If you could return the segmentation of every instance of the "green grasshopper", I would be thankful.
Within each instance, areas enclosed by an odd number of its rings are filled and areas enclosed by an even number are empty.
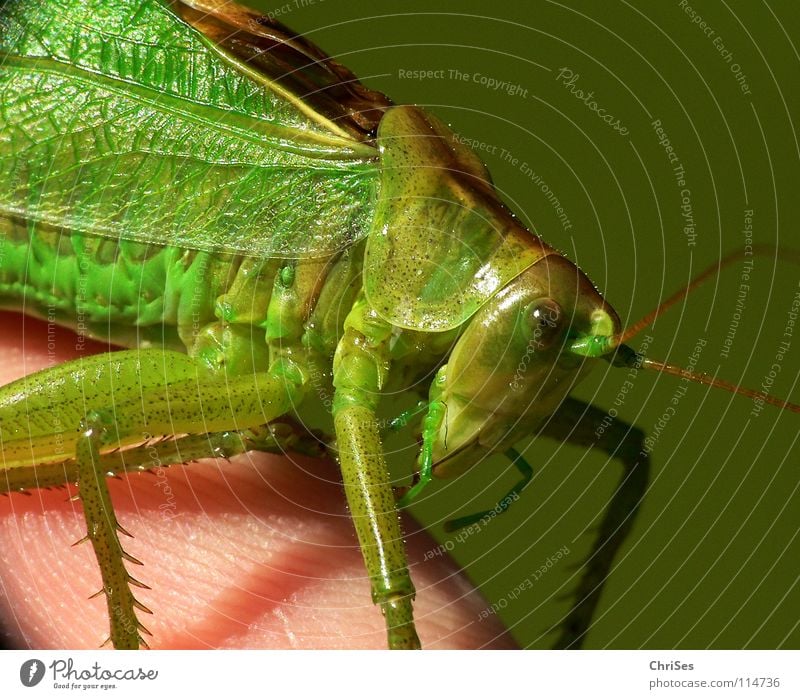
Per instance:
[[[568,395],[599,357],[617,366],[655,368],[753,396],[748,391],[646,359],[624,343],[688,289],[627,330],[583,272],[523,226],[498,197],[482,162],[447,126],[421,108],[398,105],[362,84],[346,69],[271,19],[221,0],[64,0],[8,0],[0,13],[0,302],[132,349],[77,360],[26,377],[0,389],[0,427],[4,492],[75,483],[101,573],[114,648],[135,649],[144,644],[133,587],[143,584],[131,577],[105,477],[148,468],[154,444],[164,464],[257,451],[317,451],[321,436],[305,427],[321,380],[333,394],[326,447],[337,459],[373,593],[385,618],[390,649],[419,648],[412,608],[414,597],[398,515],[435,477],[454,477],[489,453],[507,453],[520,471],[520,481],[493,510],[503,511],[533,475],[513,446],[530,434],[597,447],[623,462],[623,479],[609,506],[556,646],[578,647],[586,633],[615,556],[625,540],[648,482],[649,461],[642,432],[616,421],[596,439],[596,426],[605,413]],[[428,391],[420,420],[404,414],[398,421],[418,428],[421,443],[414,484],[399,494],[391,487],[376,410],[386,391]],[[484,518],[490,510],[453,521],[458,528]],[[798,406],[763,395],[764,401],[797,411]]]

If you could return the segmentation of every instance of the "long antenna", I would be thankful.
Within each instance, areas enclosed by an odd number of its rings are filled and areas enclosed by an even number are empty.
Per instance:
[[[673,375],[692,381],[756,399],[783,409],[789,410],[796,413],[800,413],[800,405],[771,396],[762,391],[747,388],[716,378],[704,373],[697,373],[656,360],[647,359],[643,357],[638,365],[643,368]]]
[[[711,265],[690,281],[686,287],[676,292],[660,304],[652,311],[611,339],[611,345],[618,348],[619,361],[624,365],[634,366],[669,374],[688,380],[749,397],[800,414],[800,405],[778,398],[770,396],[765,392],[747,388],[703,373],[698,373],[657,360],[648,359],[627,347],[624,343],[650,325],[662,314],[697,288],[710,278],[741,258],[743,250],[739,249],[728,254],[717,263]],[[791,262],[800,263],[800,254],[795,250],[761,244],[752,246],[752,255],[774,255],[779,253]]]
[[[652,311],[630,326],[620,334],[613,344],[623,344],[650,325],[667,310],[680,301],[710,278],[717,274],[741,258],[743,249],[738,249],[723,257],[720,261],[709,266],[698,275],[684,288],[676,292],[664,301]],[[799,251],[763,244],[752,245],[752,256],[763,256],[780,254],[796,264],[800,264],[800,255]]]

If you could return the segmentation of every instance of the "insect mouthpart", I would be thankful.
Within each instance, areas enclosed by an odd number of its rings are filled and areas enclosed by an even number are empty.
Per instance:
[[[603,357],[609,354],[619,347],[619,339],[615,332],[614,321],[608,312],[603,309],[597,309],[591,315],[591,328],[588,334],[580,335],[569,344],[568,349],[574,354],[594,358]]]

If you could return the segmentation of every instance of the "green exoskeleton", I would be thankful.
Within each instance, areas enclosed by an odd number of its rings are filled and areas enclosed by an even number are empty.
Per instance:
[[[101,573],[115,648],[137,648],[144,643],[134,587],[106,484],[106,476],[146,468],[154,442],[164,463],[262,450],[316,450],[319,436],[303,428],[320,380],[333,391],[328,447],[338,460],[375,601],[384,613],[390,648],[419,648],[412,612],[414,593],[397,512],[419,494],[433,476],[453,477],[488,453],[509,452],[522,475],[514,496],[532,475],[512,447],[532,433],[599,447],[622,460],[623,473],[557,645],[577,648],[588,627],[614,557],[624,541],[649,478],[641,432],[617,423],[594,440],[600,411],[569,397],[569,391],[599,357],[622,366],[653,364],[622,344],[632,334],[577,267],[525,228],[501,202],[482,163],[444,124],[420,108],[394,105],[309,43],[262,16],[223,0],[63,0],[7,0],[0,15],[0,302],[131,348],[62,365],[21,379],[0,390],[3,491],[75,483]],[[419,428],[421,442],[414,486],[400,494],[391,488],[376,411],[382,394],[389,390],[427,390]]]

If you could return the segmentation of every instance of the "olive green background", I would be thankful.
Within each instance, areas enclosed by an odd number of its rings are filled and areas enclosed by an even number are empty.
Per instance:
[[[680,2],[483,2],[292,0],[286,4],[258,3],[396,101],[427,106],[464,136],[486,144],[483,155],[499,189],[525,223],[579,264],[628,323],[638,319],[700,269],[743,244],[744,209],[754,209],[754,241],[798,245],[800,158],[797,133],[800,18],[790,4],[756,1],[688,3],[714,34],[707,36]],[[752,400],[692,385],[653,446],[653,480],[631,538],[615,566],[586,646],[594,648],[771,648],[800,646],[797,435],[800,417],[767,406],[754,418]],[[514,472],[501,457],[482,463],[458,481],[437,481],[412,512],[449,548],[525,648],[547,647],[552,640],[544,633],[568,608],[561,596],[575,587],[574,569],[587,553],[591,532],[616,485],[621,469],[602,455],[541,440],[525,448],[537,477],[510,512],[467,538],[442,532],[446,518],[491,506],[514,481]],[[784,338],[791,341],[771,393],[800,401],[800,328],[791,339],[783,336],[800,275],[785,255],[756,259],[742,316],[727,359],[720,355],[736,309],[741,263],[663,317],[651,332],[650,356],[685,366],[699,338],[707,339],[697,369],[759,389]],[[639,375],[617,412],[650,433],[681,383],[669,376]],[[651,122],[659,118],[685,171],[696,228],[696,245],[686,245],[678,184]],[[612,408],[627,375],[604,364],[576,392],[604,409]],[[621,136],[556,78],[561,67],[579,75],[572,88],[594,93],[595,101],[629,130]],[[572,226],[566,230],[541,188],[543,182],[558,198]],[[516,96],[482,85],[477,74],[518,85]],[[536,581],[532,576],[563,545],[571,552]],[[399,71],[443,70],[445,78],[410,79]],[[737,63],[752,94],[744,94],[731,67]],[[729,61],[713,42],[715,38],[732,54]],[[513,594],[529,578],[531,590]],[[468,77],[451,80],[451,68]],[[526,169],[542,177],[537,186]]]

